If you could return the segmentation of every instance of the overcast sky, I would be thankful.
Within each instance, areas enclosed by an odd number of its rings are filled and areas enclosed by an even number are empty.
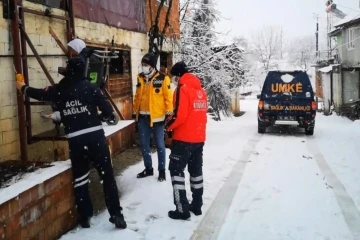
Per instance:
[[[319,14],[320,28],[324,36],[326,29],[326,21],[325,0],[217,0],[218,10],[220,10],[224,19],[216,25],[216,30],[223,32],[231,31],[229,39],[233,36],[243,36],[251,38],[251,33],[266,25],[275,25],[282,26],[284,37],[291,39],[298,37],[315,34],[316,25],[316,21],[314,17],[314,13]],[[359,0],[334,0],[340,10],[349,15],[354,16],[360,14]]]

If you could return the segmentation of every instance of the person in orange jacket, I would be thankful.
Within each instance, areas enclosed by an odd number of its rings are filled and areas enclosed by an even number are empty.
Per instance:
[[[208,101],[206,92],[201,85],[200,79],[188,71],[186,64],[183,62],[178,62],[171,68],[171,75],[178,79],[178,85],[174,93],[174,114],[168,118],[165,126],[167,132],[172,132],[172,141],[169,168],[170,174],[172,178],[172,182],[174,194],[174,202],[176,207],[176,211],[169,211],[168,216],[173,219],[178,219],[185,220],[190,218],[190,211],[197,215],[202,215],[201,208],[203,204],[202,198],[203,192],[203,175],[202,171],[203,159],[203,149],[206,136],[207,113]],[[190,182],[193,200],[190,205],[186,196],[184,170],[187,165],[190,176]]]

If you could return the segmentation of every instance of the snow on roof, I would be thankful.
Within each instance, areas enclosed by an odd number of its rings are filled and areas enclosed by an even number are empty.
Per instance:
[[[331,72],[333,68],[333,66],[338,66],[341,64],[334,64],[327,66],[319,69],[320,72],[327,73]]]
[[[349,23],[354,22],[360,19],[360,14],[356,14],[358,15],[347,16],[343,19],[334,24],[335,29],[336,28]]]
[[[332,66],[330,65],[331,66],[327,66],[319,69],[320,72],[324,73],[328,73],[332,71]]]
[[[6,188],[0,188],[0,204],[5,202],[16,197],[21,193],[63,172],[72,167],[71,166],[70,160],[66,160],[68,161],[51,162],[51,167],[40,169],[28,174],[25,174],[23,178],[10,186]],[[134,122],[133,120],[122,120],[116,125],[110,126],[105,123],[103,123],[104,132],[106,137],[107,137],[124,128]]]

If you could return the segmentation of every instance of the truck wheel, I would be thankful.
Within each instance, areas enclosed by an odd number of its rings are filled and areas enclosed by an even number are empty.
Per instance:
[[[311,129],[305,129],[305,135],[313,135],[314,133],[314,128],[309,128]]]
[[[261,128],[263,127],[258,126],[258,133],[260,134],[264,134],[266,132],[266,128]]]

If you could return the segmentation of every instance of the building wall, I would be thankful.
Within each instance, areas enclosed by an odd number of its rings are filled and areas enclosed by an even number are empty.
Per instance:
[[[342,90],[343,98],[342,96],[343,103],[349,103],[353,102],[350,100],[358,100],[359,98],[359,83],[360,85],[359,79],[359,75],[360,77],[359,71],[344,71],[344,69],[342,73],[343,81],[343,86]]]
[[[325,115],[328,115],[330,113],[331,99],[331,73],[322,73],[321,75],[322,81],[323,99],[324,107],[324,111]]]
[[[332,73],[333,75],[333,98],[336,112],[337,111],[338,111],[342,104],[342,88],[341,73]]]
[[[125,30],[119,29],[113,27],[109,27],[103,24],[96,24],[80,19],[75,19],[76,31],[76,36],[83,39],[87,42],[91,42],[92,45],[97,46],[95,45],[103,46],[104,43],[110,43],[113,36],[115,41],[118,45],[122,46],[126,49],[130,49],[131,57],[131,70],[132,82],[133,94],[137,83],[137,76],[139,72],[139,67],[141,64],[141,60],[144,54],[148,53],[148,38],[146,34],[134,32],[130,32]],[[115,98],[114,100],[117,106],[126,119],[131,119],[132,111],[132,106],[133,98],[134,97],[130,96],[125,98]]]
[[[14,160],[19,159],[19,128],[17,114],[17,105],[15,81],[13,65],[13,43],[8,39],[11,35],[11,31],[9,31],[10,21],[0,18],[0,56],[0,72],[1,76],[0,83],[0,146],[0,161],[13,159]],[[59,20],[49,20],[48,18],[25,13],[25,25],[26,31],[39,54],[56,54],[60,57],[44,57],[42,58],[51,75],[56,82],[60,80],[60,76],[57,73],[57,66],[65,66],[65,57],[60,56],[64,54],[51,37],[49,33],[50,24],[61,40],[65,41],[65,25],[63,21]],[[63,142],[41,142],[28,146],[29,160],[39,160],[40,158],[45,161],[49,161],[54,159],[54,151],[62,152],[66,152],[66,144]],[[50,84],[40,67],[35,57],[27,56],[29,76],[31,86],[38,87],[44,87]],[[31,109],[32,117],[32,130],[34,135],[53,128],[53,124],[40,118],[40,111],[44,110],[47,112],[51,111],[50,107],[33,106]],[[34,9],[34,4],[30,4],[24,0],[24,6]],[[59,15],[65,15],[62,11],[54,9],[53,13]],[[28,45],[27,49],[28,55],[34,55]],[[0,11],[2,11],[2,4],[0,4]]]
[[[18,125],[15,79],[12,62],[13,58],[12,42],[9,41],[9,27],[10,21],[0,18],[0,55],[3,55],[0,59],[0,109],[0,161],[20,158],[19,136]],[[141,58],[147,51],[148,45],[146,34],[131,32],[111,27],[101,24],[92,23],[79,19],[75,19],[76,33],[77,36],[93,43],[103,44],[111,41],[113,35],[115,38],[115,42],[120,45],[123,45],[131,49],[131,69],[133,86],[136,86],[136,77]],[[66,28],[65,21],[52,19],[25,13],[25,23],[26,31],[39,54],[53,54],[62,55],[64,54],[61,49],[49,33],[49,25],[53,30],[65,46],[66,44]],[[38,160],[47,161],[53,161],[55,157],[55,152],[63,154],[62,158],[67,158],[67,142],[60,142],[43,141],[28,146],[28,150],[29,160],[34,161]],[[41,106],[34,106],[31,108],[32,118],[32,125],[33,135],[49,130],[53,129],[55,125],[50,121],[44,120],[40,118],[40,111],[50,112],[52,108]],[[30,86],[42,88],[50,84],[35,58],[29,56],[28,59]],[[65,56],[57,57],[42,57],[45,65],[56,82],[60,81],[61,77],[57,72],[58,66],[65,66]],[[125,99],[115,99],[116,103],[124,115],[129,119],[132,111],[132,97]],[[44,11],[44,6],[24,1],[24,6],[28,8]],[[66,15],[62,10],[52,9],[54,15]],[[28,55],[33,53],[28,46]],[[0,11],[2,11],[2,3],[0,3]]]
[[[340,47],[339,48],[339,54],[343,67],[359,66],[360,62],[360,40],[357,36],[360,36],[360,27],[356,27],[358,28],[355,28],[355,38],[359,39],[354,40],[354,45],[356,46],[352,49],[348,49],[347,45],[348,33],[347,29],[342,30],[341,34],[338,37],[338,46],[342,46]]]
[[[168,37],[174,37],[178,39],[180,35],[180,25],[179,4],[179,0],[173,0],[173,1],[169,17],[169,26],[167,29],[166,33]],[[155,21],[158,8],[159,4],[160,4],[160,0],[149,0],[151,1],[146,1],[146,25],[148,32]],[[164,27],[166,16],[166,14],[168,10],[168,6],[164,5],[161,11],[159,18],[159,25],[160,31],[162,31]]]
[[[316,96],[320,98],[323,98],[322,80],[321,76],[321,73],[317,68],[315,75],[315,86]]]

